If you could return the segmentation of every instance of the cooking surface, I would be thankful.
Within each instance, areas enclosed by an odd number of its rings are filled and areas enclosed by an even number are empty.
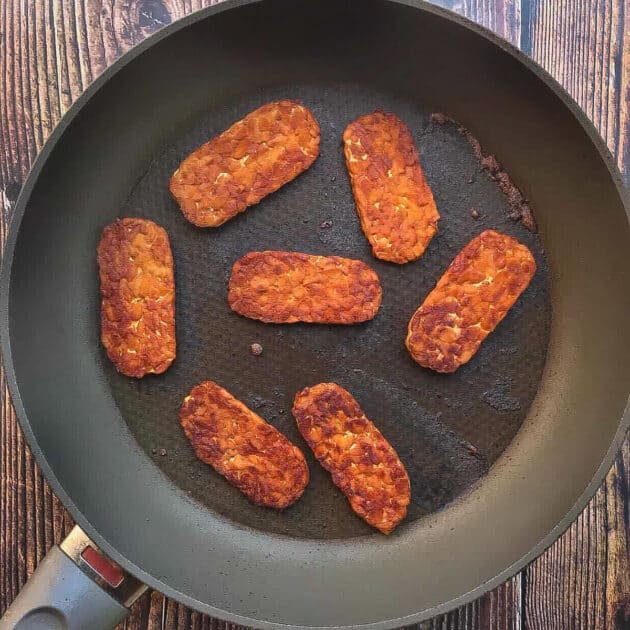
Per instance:
[[[547,269],[540,237],[509,218],[508,200],[481,167],[468,142],[452,126],[432,124],[429,111],[416,103],[354,84],[305,84],[258,91],[208,109],[194,123],[175,132],[172,142],[156,154],[128,200],[120,216],[144,216],[157,222],[168,230],[175,259],[176,289],[177,358],[167,373],[138,381],[119,375],[102,357],[118,407],[139,443],[170,479],[206,506],[239,523],[272,532],[308,538],[344,538],[373,532],[353,512],[299,435],[290,411],[294,394],[305,386],[334,380],[350,391],[398,452],[412,481],[412,502],[405,523],[442,508],[480,479],[514,437],[527,413],[540,379],[548,340],[551,311]],[[217,229],[199,229],[187,222],[169,194],[167,182],[183,156],[261,104],[284,97],[301,99],[313,112],[321,127],[320,157],[307,172],[257,205]],[[528,289],[470,363],[451,375],[440,375],[413,363],[404,345],[408,321],[458,251],[476,235],[489,227],[512,235],[532,249],[539,268]],[[409,125],[441,215],[438,233],[421,259],[401,266],[375,260],[358,222],[342,150],[341,135],[348,122],[379,107],[396,113]],[[383,304],[374,321],[354,326],[269,325],[233,314],[227,303],[227,281],[233,262],[250,250],[292,250],[362,259],[378,272],[383,288]],[[301,500],[283,513],[256,507],[209,467],[196,459],[178,423],[179,405],[194,384],[212,378],[287,435],[306,454],[312,478]],[[263,346],[262,356],[251,355],[252,342]],[[473,219],[473,208],[482,216]]]

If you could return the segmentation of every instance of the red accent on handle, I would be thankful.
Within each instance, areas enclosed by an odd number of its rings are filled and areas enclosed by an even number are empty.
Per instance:
[[[82,559],[103,579],[111,586],[115,588],[121,584],[125,576],[121,569],[91,546],[87,546],[81,554]]]

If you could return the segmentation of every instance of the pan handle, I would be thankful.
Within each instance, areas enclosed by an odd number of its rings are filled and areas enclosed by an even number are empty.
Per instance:
[[[75,526],[67,538],[58,546],[53,547],[39,565],[0,621],[0,630],[111,630],[127,616],[129,607],[147,589],[145,585],[126,573],[102,554],[79,527]]]

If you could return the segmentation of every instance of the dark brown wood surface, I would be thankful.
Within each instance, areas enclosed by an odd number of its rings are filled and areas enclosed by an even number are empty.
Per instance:
[[[0,238],[2,244],[12,209],[31,162],[61,115],[92,80],[120,55],[159,28],[214,1],[203,0],[1,0],[0,7]],[[515,578],[468,606],[419,626],[423,629],[447,629],[618,630],[630,628],[630,443],[627,439],[605,481],[580,517],[556,544]],[[562,83],[595,124],[606,141],[626,179],[630,182],[630,0],[435,0],[493,30],[526,52]],[[62,539],[73,523],[42,477],[22,437],[2,376],[1,391],[2,399],[0,493],[0,612],[6,608],[51,545]],[[238,629],[234,625],[207,618],[153,592],[139,599],[124,627],[128,629]]]

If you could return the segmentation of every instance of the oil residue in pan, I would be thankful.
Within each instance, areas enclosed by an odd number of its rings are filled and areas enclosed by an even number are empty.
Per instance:
[[[167,228],[174,253],[177,291],[177,358],[166,374],[137,381],[120,375],[103,359],[114,397],[136,440],[168,477],[197,501],[241,524],[274,533],[311,538],[343,538],[372,533],[371,529],[353,514],[347,502],[315,460],[297,432],[290,410],[295,392],[308,385],[333,380],[350,391],[398,452],[410,475],[413,497],[406,523],[442,508],[476,483],[510,443],[525,418],[541,378],[548,341],[551,312],[548,271],[540,237],[513,220],[507,198],[480,165],[469,142],[451,125],[436,124],[421,105],[352,85],[303,85],[257,92],[207,111],[157,154],[121,209],[121,216],[145,216]],[[200,230],[187,222],[168,193],[168,179],[183,156],[264,102],[286,97],[302,99],[318,119],[321,129],[321,155],[312,167],[294,181],[218,229]],[[459,250],[475,235],[490,227],[512,235],[532,249],[539,269],[528,289],[471,362],[450,375],[439,375],[416,365],[407,354],[404,343],[408,320]],[[438,233],[420,260],[400,267],[373,259],[357,218],[341,146],[341,134],[349,121],[378,107],[396,113],[407,123],[419,148],[421,160],[441,214]],[[378,271],[383,287],[383,304],[375,320],[355,326],[266,325],[235,315],[227,304],[227,282],[232,263],[250,250],[279,249],[360,258]],[[214,471],[196,459],[178,423],[179,405],[192,386],[205,379],[215,380],[264,417],[305,451],[312,478],[302,498],[283,513],[256,507]],[[252,342],[264,347],[256,357],[250,350]]]

